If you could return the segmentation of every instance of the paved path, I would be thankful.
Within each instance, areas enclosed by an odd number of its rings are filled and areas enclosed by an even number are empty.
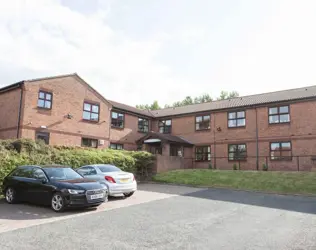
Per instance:
[[[129,199],[115,199],[103,205],[98,210],[85,212],[68,212],[62,215],[57,215],[48,209],[24,205],[11,206],[0,203],[0,250],[17,249],[151,249],[223,249],[235,250],[275,249],[279,250],[304,249],[316,249],[316,198],[288,196],[266,195],[257,193],[233,191],[217,189],[198,189],[174,186],[149,184],[140,186],[141,190]]]

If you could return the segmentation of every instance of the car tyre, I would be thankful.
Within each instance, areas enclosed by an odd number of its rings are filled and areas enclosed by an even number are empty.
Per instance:
[[[65,207],[65,200],[61,193],[57,192],[58,193],[54,193],[51,200],[51,206],[52,210],[56,212],[60,212],[64,211]]]
[[[131,197],[134,193],[135,192],[131,192],[129,193],[124,193],[124,196],[127,197]]]
[[[5,199],[8,204],[13,204],[17,202],[16,196],[16,192],[12,187],[8,187],[5,192]]]

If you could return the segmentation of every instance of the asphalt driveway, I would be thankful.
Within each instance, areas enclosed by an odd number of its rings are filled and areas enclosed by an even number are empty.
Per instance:
[[[103,205],[98,210],[86,211],[71,211],[61,215],[53,213],[49,209],[25,205],[10,206],[3,203],[0,204],[0,250],[15,249],[142,249],[241,249],[285,249],[316,249],[316,198],[293,196],[283,196],[218,189],[199,189],[177,186],[147,184],[139,186],[140,190],[129,199],[115,199]]]

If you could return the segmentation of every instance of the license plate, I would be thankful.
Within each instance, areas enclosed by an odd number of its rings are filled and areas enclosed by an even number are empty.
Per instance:
[[[120,179],[121,182],[125,183],[129,181],[129,178],[123,178],[125,179]]]
[[[102,194],[98,194],[92,195],[89,197],[92,199],[99,199],[104,197],[104,196],[103,192]]]

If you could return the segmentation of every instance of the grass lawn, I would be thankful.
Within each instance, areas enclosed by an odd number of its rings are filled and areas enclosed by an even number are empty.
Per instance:
[[[191,169],[187,170],[177,170],[158,174],[154,177],[154,181],[167,183],[182,184],[186,184],[195,186],[218,187],[223,187],[247,190],[266,191],[271,192],[291,194],[303,194],[316,195],[316,172],[285,172],[241,171],[225,171],[202,169]]]

